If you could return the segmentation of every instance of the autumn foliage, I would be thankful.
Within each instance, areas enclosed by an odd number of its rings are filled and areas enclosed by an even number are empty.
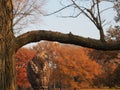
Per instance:
[[[90,58],[91,58],[101,65],[102,66],[102,70],[103,72],[100,76],[96,77],[95,82],[94,81],[95,86],[103,88],[101,87],[107,87],[112,88],[114,87],[119,88],[120,86],[120,78],[118,77],[120,74],[119,69],[120,71],[120,52],[119,50],[115,51],[103,51],[93,50],[89,50],[89,54]]]
[[[23,89],[30,87],[30,85],[28,81],[27,76],[26,70],[27,64],[33,57],[35,53],[33,51],[26,48],[21,48],[21,50],[20,48],[16,54],[15,59],[16,57],[16,73],[17,85],[20,87],[25,88]]]
[[[115,87],[115,85],[119,86],[119,80],[118,76],[120,75],[119,70],[120,70],[120,66],[118,64],[120,61],[120,55],[117,54],[119,53],[115,51],[109,52],[97,51],[92,49],[84,48],[79,46],[71,45],[61,44],[57,42],[41,41],[31,49],[22,48],[17,52],[16,57],[16,68],[17,72],[16,76],[17,78],[17,82],[18,86],[26,88],[28,88],[30,85],[27,79],[26,68],[27,63],[31,60],[36,52],[40,51],[44,51],[48,54],[49,58],[49,65],[51,69],[51,73],[49,85],[50,90],[55,90],[53,89],[58,88],[62,89],[63,88],[67,90],[72,90],[82,88],[94,88]]]
[[[52,70],[51,80],[50,84],[55,88],[55,87],[64,88],[68,88],[68,87],[72,88],[76,88],[80,87],[81,88],[85,88],[92,87],[93,83],[93,79],[97,76],[101,74],[102,72],[101,66],[93,60],[88,57],[87,54],[86,49],[85,49],[82,47],[71,45],[60,44],[56,42],[52,43],[53,42],[49,42],[43,41],[45,42],[38,43],[37,46],[33,47],[33,49],[37,51],[42,50],[43,50],[47,52],[50,58],[50,63]]]

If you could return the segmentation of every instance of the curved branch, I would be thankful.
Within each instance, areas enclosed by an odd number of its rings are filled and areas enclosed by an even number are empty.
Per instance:
[[[61,43],[72,44],[73,44],[85,47],[92,48],[99,50],[120,50],[120,43],[111,43],[113,42],[109,43],[106,43],[102,42],[99,40],[88,38],[86,38],[79,36],[74,35],[70,33],[66,34],[60,33],[61,32],[46,31],[42,30],[38,30],[36,31],[31,31],[26,33],[22,35],[17,37],[16,40],[16,50],[17,50],[24,45],[32,42],[37,42],[41,40],[57,41]]]

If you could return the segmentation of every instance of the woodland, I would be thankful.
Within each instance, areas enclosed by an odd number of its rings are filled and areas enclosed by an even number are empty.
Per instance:
[[[60,4],[62,5],[62,8],[54,12],[46,14],[42,10],[44,3],[45,5],[45,0],[0,0],[0,90],[17,90],[18,86],[24,88],[29,87],[29,84],[27,83],[24,85],[20,82],[22,78],[15,78],[17,77],[21,77],[20,74],[25,74],[22,76],[26,76],[26,73],[19,73],[21,71],[25,72],[25,68],[19,68],[27,65],[25,64],[29,60],[25,58],[29,58],[31,59],[36,49],[35,46],[32,51],[30,50],[20,48],[25,45],[33,42],[37,42],[45,40],[50,41],[55,41],[56,46],[54,51],[54,47],[50,47],[54,52],[50,53],[49,49],[46,51],[53,60],[49,62],[51,66],[51,72],[56,74],[56,71],[60,75],[51,76],[51,80],[54,80],[50,83],[50,87],[59,88],[72,88],[76,89],[76,88],[99,87],[111,87],[109,88],[115,87],[119,88],[119,51],[116,52],[116,50],[120,50],[120,25],[119,27],[120,19],[120,1],[118,0],[64,0],[68,2],[63,4],[63,0],[60,0]],[[65,10],[70,7],[73,12],[72,17],[71,14],[64,17],[74,18],[78,17],[82,14],[86,16],[93,24],[97,29],[99,33],[100,38],[98,39],[90,38],[86,38],[81,36],[75,35],[70,32],[67,34],[60,32],[55,32],[51,30],[31,30],[25,33],[19,33],[24,30],[27,25],[31,23],[35,23],[34,21],[40,22],[39,20],[41,16],[47,16],[55,14]],[[104,25],[106,25],[105,20],[101,18],[101,13],[109,9],[113,9],[116,13],[114,19],[117,24],[110,27],[105,35]],[[100,6],[103,3],[112,3],[113,6],[102,10]],[[90,6],[82,6],[81,3],[89,3]],[[70,83],[66,83],[63,79],[70,80]],[[25,53],[25,52],[29,54],[25,57],[22,53]],[[89,48],[88,49],[84,48],[77,48],[80,46]],[[59,49],[58,47],[64,48],[64,51]],[[22,81],[28,81],[24,77]],[[76,45],[76,47],[69,45],[69,44]],[[21,62],[16,62],[20,59],[21,58]],[[17,53],[21,51],[22,52],[21,54]],[[24,57],[20,57],[20,56],[22,54]],[[75,52],[73,54],[69,52]],[[69,46],[63,45],[67,44]],[[47,50],[47,47],[44,49]],[[14,58],[17,57],[19,58]]]
[[[18,88],[18,90],[30,90],[31,87],[29,82],[27,78],[27,74],[26,70],[27,64],[34,56],[37,51],[44,51],[48,54],[49,58],[50,69],[51,71],[49,86],[49,90],[71,90],[78,89],[76,90],[83,89],[98,89],[96,88],[103,89],[119,89],[120,87],[120,77],[119,79],[120,71],[120,65],[119,67],[120,59],[120,51],[100,51],[92,49],[81,47],[80,46],[63,44],[57,42],[44,41],[37,43],[38,44],[30,48],[25,48],[25,47],[18,50],[18,51],[16,54],[16,76]]]

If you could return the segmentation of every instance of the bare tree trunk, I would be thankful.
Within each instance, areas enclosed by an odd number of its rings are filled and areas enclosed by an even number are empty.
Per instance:
[[[14,54],[12,51],[13,50],[9,50],[7,51],[6,49],[8,48],[6,48],[0,44],[0,49],[1,47],[0,52],[1,53],[0,60],[0,90],[18,90],[16,89],[16,85],[15,80],[16,82],[15,77],[15,69],[14,71],[15,67]],[[5,50],[3,50],[4,48]]]
[[[15,45],[14,41],[15,39],[15,38],[13,34],[12,23],[13,19],[12,6],[12,1],[10,0],[0,0],[0,90],[18,90],[16,89],[15,76],[15,59],[14,61],[15,49],[13,48]]]
[[[103,29],[101,26],[98,26],[98,27],[100,34],[100,41],[105,42],[106,42],[105,39],[105,37]]]
[[[34,88],[34,90],[48,90],[48,88]]]
[[[44,89],[39,89],[42,90],[48,90],[48,88]]]
[[[53,85],[53,90],[57,89],[56,88],[56,82],[54,78]]]

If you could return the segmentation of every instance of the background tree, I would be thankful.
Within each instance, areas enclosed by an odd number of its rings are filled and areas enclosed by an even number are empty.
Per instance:
[[[114,7],[117,13],[116,17],[115,18],[116,22],[120,22],[120,1],[118,0],[114,1],[115,3],[114,2]]]
[[[34,90],[48,90],[48,86],[50,75],[50,70],[48,62],[49,57],[48,56],[43,50],[42,52],[40,52],[36,53],[36,54],[32,60],[28,63],[27,67],[27,71],[28,79],[31,85]]]
[[[119,75],[118,71],[116,71],[120,69],[119,65],[120,63],[120,55],[119,57],[120,52],[119,50],[111,51],[104,51],[100,50],[102,51],[99,50],[89,49],[88,52],[87,52],[91,59],[92,58],[94,60],[96,60],[101,66],[102,64],[102,66],[104,73],[100,76],[98,76],[95,80],[95,85],[99,87],[106,87],[106,86],[110,88],[114,87],[118,88],[116,87],[119,87],[119,77],[114,77],[118,75]],[[112,27],[111,26],[107,32],[106,40],[109,42],[119,42],[120,39],[119,34],[120,34],[119,31],[119,26],[115,26],[114,28]]]
[[[52,72],[49,85],[49,89],[64,88],[73,90],[71,89],[76,88],[92,88],[96,87],[100,88],[109,87],[118,87],[119,85],[119,78],[117,77],[115,77],[119,75],[118,69],[119,71],[119,61],[120,63],[119,55],[116,51],[112,52],[114,51],[109,52],[107,50],[106,52],[94,50],[94,51],[90,49],[86,48],[79,47],[74,45],[68,45],[62,44],[55,42],[42,41],[33,47],[33,49],[34,50],[30,49],[31,50],[23,48],[19,50],[18,51],[16,55],[17,65],[16,70],[17,68],[17,81],[19,86],[21,87],[28,88],[29,86],[26,75],[26,69],[25,71],[26,64],[28,61],[27,57],[28,58],[33,57],[31,56],[35,53],[33,52],[38,52],[45,51],[49,56],[49,64],[51,68],[51,72]],[[92,56],[93,57],[89,57],[90,53]],[[91,50],[91,54],[90,52]]]
[[[100,66],[94,61],[88,58],[86,51],[84,48],[72,45],[68,45],[62,44],[55,42],[54,43],[46,41],[44,41],[37,44],[37,45],[32,48],[36,51],[42,50],[46,52],[49,56],[50,57],[49,61],[51,69],[52,74],[51,75],[50,86],[56,88],[67,88],[71,89],[80,87],[81,88],[88,88],[93,86],[93,79],[97,76],[102,73],[102,70]],[[95,67],[97,68],[94,68]]]
[[[41,9],[43,9],[42,7],[44,6],[45,2],[45,0],[12,0],[13,2],[13,17],[14,15],[13,19],[14,18],[13,22],[14,32],[17,36],[18,35],[23,32],[24,28],[25,28],[32,24],[40,25],[41,22],[39,21],[43,21],[41,19],[41,14],[42,14],[45,12]]]
[[[14,20],[13,5],[12,0],[0,0],[0,86],[1,90],[17,90],[16,86],[15,73],[15,59],[14,57],[17,50],[24,45],[25,45],[31,42],[36,42],[42,40],[59,41],[57,42],[65,43],[74,44],[83,46],[96,49],[109,50],[115,50],[120,49],[119,44],[119,42],[114,43],[110,42],[109,43],[107,42],[105,43],[104,35],[103,31],[101,18],[99,14],[99,3],[101,3],[97,0],[95,0],[95,2],[92,0],[92,4],[93,8],[95,4],[97,8],[97,10],[98,18],[93,15],[93,11],[92,14],[91,11],[92,7],[90,9],[82,7],[84,8],[79,7],[75,0],[71,0],[71,1],[73,6],[80,10],[95,24],[98,29],[100,33],[100,40],[90,39],[92,38],[86,38],[74,35],[70,33],[69,34],[65,34],[57,32],[48,31],[40,30],[36,31],[32,31],[28,32],[16,37],[14,33],[13,32],[13,18]],[[90,16],[87,16],[86,12],[90,14]],[[62,10],[65,8],[61,9]],[[84,10],[85,8],[85,12]]]
[[[116,20],[117,21],[119,21],[119,4],[120,2],[117,0],[118,1],[112,0],[114,1],[108,0],[85,0],[87,1],[81,0],[64,0],[60,1],[60,3],[62,7],[61,9],[55,11],[55,12],[49,14],[47,15],[51,15],[54,14],[59,13],[63,15],[60,17],[68,18],[66,17],[71,18],[76,18],[80,16],[82,14],[90,20],[90,22],[92,22],[98,30],[100,34],[100,40],[104,42],[105,42],[105,33],[104,35],[105,30],[104,26],[107,24],[106,19],[103,19],[103,13],[108,10],[111,9],[113,9],[114,8],[117,13]],[[113,6],[109,7],[102,7],[101,5],[104,3],[109,3],[109,2],[113,3]],[[64,10],[66,9],[70,10],[71,8],[71,12],[67,14],[64,15]],[[67,4],[65,3],[66,1],[67,3]]]
[[[115,41],[119,42],[120,40],[120,26],[115,26],[113,29],[112,25],[107,32],[106,39],[108,42]]]
[[[21,88],[25,89],[24,90],[30,87],[30,84],[28,80],[27,75],[26,68],[29,61],[32,60],[33,56],[34,58],[35,52],[29,49],[25,48],[22,48],[18,50],[15,57],[16,63],[16,77],[17,85],[19,88],[17,89]]]
[[[99,76],[94,79],[95,81],[94,80],[94,85],[100,88],[105,87],[114,88],[112,87],[118,88],[119,86],[119,77],[114,77],[118,75],[119,75],[118,71],[116,71],[120,69],[119,66],[120,59],[118,57],[114,57],[116,58],[111,59],[107,62],[103,63],[105,65],[102,65],[103,73]]]

